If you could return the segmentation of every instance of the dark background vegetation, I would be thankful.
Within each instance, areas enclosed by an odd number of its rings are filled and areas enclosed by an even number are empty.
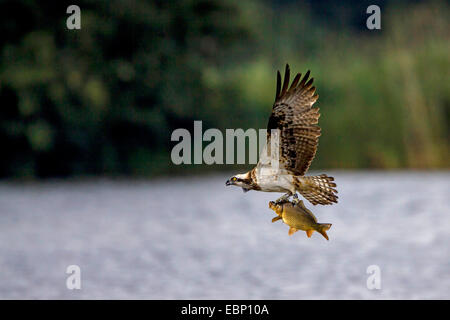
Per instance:
[[[289,62],[292,72],[311,70],[320,96],[317,106],[321,108],[320,124],[323,130],[318,153],[312,168],[449,168],[450,81],[449,2],[441,1],[210,1],[128,1],[120,0],[78,1],[73,3],[21,0],[0,2],[0,141],[2,152],[0,159],[0,177],[58,177],[86,175],[144,175],[167,174],[209,169],[229,169],[229,166],[175,166],[170,162],[171,134],[175,128],[193,129],[193,120],[203,120],[203,128],[265,128],[275,93],[275,72]],[[382,29],[374,32],[366,28],[366,9],[371,3],[381,6]],[[81,30],[68,30],[66,9],[72,3],[81,7]]]

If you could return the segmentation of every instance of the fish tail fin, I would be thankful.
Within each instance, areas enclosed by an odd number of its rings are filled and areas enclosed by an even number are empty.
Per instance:
[[[329,204],[336,203],[338,198],[336,194],[337,192],[336,188],[336,183],[333,182],[335,179],[324,174],[317,176],[294,176],[294,183],[298,192],[310,202],[314,205],[319,204],[325,205]]]
[[[326,237],[326,240],[329,240],[328,236],[326,232],[328,230],[331,228],[332,224],[324,223],[326,224],[319,224],[317,230],[320,234],[322,234],[325,239]]]

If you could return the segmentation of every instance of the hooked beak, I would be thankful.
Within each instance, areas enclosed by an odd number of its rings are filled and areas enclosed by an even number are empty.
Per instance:
[[[226,186],[233,185],[233,183],[229,180],[227,180],[225,184]]]

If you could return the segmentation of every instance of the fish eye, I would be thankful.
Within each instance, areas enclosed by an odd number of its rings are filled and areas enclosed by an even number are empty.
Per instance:
[[[235,181],[238,179],[235,177],[234,177],[230,180]]]

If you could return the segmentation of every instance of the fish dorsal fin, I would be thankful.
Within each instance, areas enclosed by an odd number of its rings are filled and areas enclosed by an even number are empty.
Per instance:
[[[297,206],[304,207],[305,207],[305,206],[302,200],[300,198],[297,203]]]
[[[308,209],[304,206],[305,211],[309,214],[310,214],[310,215],[313,220],[313,221],[317,223],[317,219],[313,213]]]
[[[302,200],[298,200],[297,204],[296,205],[299,209],[304,211],[305,212],[310,215],[310,216],[313,220],[313,221],[317,223],[317,219],[313,213],[307,208],[306,207],[303,202]]]

